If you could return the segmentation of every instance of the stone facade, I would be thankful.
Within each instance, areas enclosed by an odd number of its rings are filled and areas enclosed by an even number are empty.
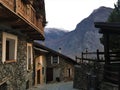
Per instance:
[[[28,37],[23,37],[26,35],[22,35],[22,37],[19,31],[13,31],[13,32],[9,30],[7,31],[8,30],[3,31],[5,30],[1,30],[0,33],[0,86],[1,86],[5,83],[7,87],[7,90],[26,90],[26,88],[31,87],[33,83],[33,72],[32,68],[31,71],[27,71],[27,43],[30,42],[26,38]],[[17,58],[16,62],[3,63],[2,60],[2,46],[3,48],[2,39],[2,31],[5,32],[15,35],[18,37],[17,52]]]
[[[59,56],[59,63],[55,64],[51,63],[51,56],[55,54],[48,54],[47,57],[47,68],[52,68],[53,70],[53,81],[56,81],[56,78],[59,78],[60,81],[64,81],[73,80],[74,74],[74,64],[68,61],[64,58]],[[55,75],[56,73],[60,75]],[[68,71],[69,70],[71,71]]]

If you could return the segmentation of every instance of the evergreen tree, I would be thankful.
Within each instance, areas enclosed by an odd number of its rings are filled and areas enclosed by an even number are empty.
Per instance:
[[[117,4],[114,5],[115,7],[109,17],[107,22],[120,22],[120,0],[118,0]],[[109,42],[110,48],[110,50],[115,51],[119,51],[120,49],[120,35],[118,35],[110,34],[109,38],[110,36],[109,40],[110,38],[110,44]],[[104,43],[103,39],[104,41],[103,37],[104,39],[104,35],[100,40],[103,45],[104,45],[103,41]]]
[[[118,0],[117,4],[114,5],[115,7],[112,12],[108,19],[108,22],[120,22],[120,0]]]

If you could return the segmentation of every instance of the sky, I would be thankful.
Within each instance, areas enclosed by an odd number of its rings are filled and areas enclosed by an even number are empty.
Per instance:
[[[46,17],[47,23],[48,21],[46,28],[57,28],[65,30],[70,31],[74,30],[77,24],[85,18],[89,16],[93,11],[95,9],[99,8],[100,6],[104,6],[114,8],[114,4],[118,1],[116,0],[45,0]]]

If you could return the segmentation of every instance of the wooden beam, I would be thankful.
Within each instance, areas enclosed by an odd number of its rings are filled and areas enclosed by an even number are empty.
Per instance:
[[[7,23],[14,22],[18,19],[15,17],[0,17],[0,23]]]
[[[40,35],[38,32],[26,30],[22,33],[26,33],[30,35]]]
[[[105,64],[109,64],[110,62],[109,47],[109,34],[104,34],[104,45],[105,57]]]
[[[99,30],[99,33],[103,33],[103,34],[107,33],[112,34],[120,34],[120,28],[105,28],[107,29],[104,28],[103,30],[103,28]]]
[[[21,24],[17,25],[16,24],[11,26],[13,29],[25,29],[29,27],[29,26],[25,24]]]

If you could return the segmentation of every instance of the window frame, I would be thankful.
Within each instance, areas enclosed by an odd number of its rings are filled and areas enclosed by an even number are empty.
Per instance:
[[[32,43],[27,43],[27,70],[31,70],[32,69],[33,59],[33,47]],[[29,69],[29,64],[28,60],[29,62],[28,57],[28,49],[29,45],[31,48],[31,53],[30,51],[31,55],[30,54],[31,58],[30,62],[32,63],[30,63],[31,65]]]
[[[55,64],[59,64],[59,58],[61,57],[57,56],[51,56],[51,64]],[[54,62],[53,59],[55,57],[57,57],[57,63]]]
[[[67,77],[71,77],[72,75],[72,68],[67,68],[66,74],[67,72]]]
[[[15,35],[9,33],[3,32],[2,35],[2,62],[5,63],[16,62],[17,60],[17,48],[18,44],[17,46],[18,42],[18,37]],[[6,60],[6,41],[9,39],[14,40],[15,41],[14,45],[15,43],[14,47],[15,45],[14,52],[14,59],[10,60]]]

